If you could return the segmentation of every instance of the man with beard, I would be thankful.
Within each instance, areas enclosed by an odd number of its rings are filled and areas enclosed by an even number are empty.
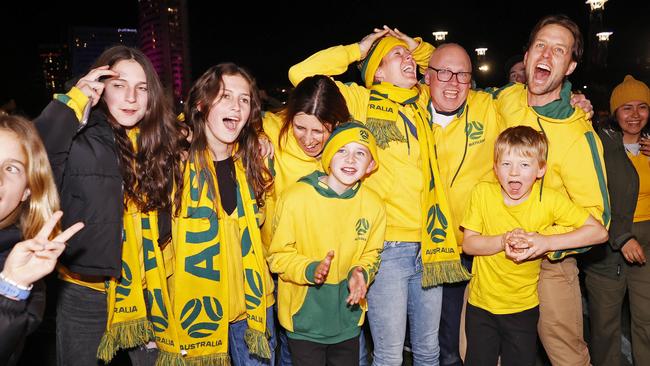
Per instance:
[[[610,220],[610,211],[601,144],[591,125],[588,115],[583,110],[570,106],[571,83],[566,79],[575,69],[583,51],[582,37],[578,26],[570,19],[562,14],[543,17],[532,30],[524,60],[527,83],[510,85],[496,93],[497,107],[507,126],[524,125],[530,126],[544,133],[549,141],[547,172],[541,184],[541,194],[546,186],[566,194],[574,203],[586,209],[607,227]],[[542,262],[538,288],[540,304],[539,336],[552,364],[557,365],[590,365],[590,360],[588,349],[583,337],[582,306],[576,259],[568,255],[587,251],[588,247],[581,249],[548,253]],[[569,228],[556,226],[541,234],[554,234],[568,232]]]

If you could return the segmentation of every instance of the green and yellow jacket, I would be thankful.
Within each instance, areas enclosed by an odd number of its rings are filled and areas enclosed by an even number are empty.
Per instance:
[[[421,198],[424,187],[423,170],[419,146],[413,129],[403,123],[396,123],[390,131],[379,130],[369,127],[377,139],[378,144],[379,166],[378,170],[365,180],[365,184],[376,192],[386,202],[387,222],[385,241],[422,241],[422,211]],[[303,61],[291,67],[289,71],[289,78],[294,86],[307,77],[318,74],[329,75],[339,75],[345,72],[350,64],[359,61],[361,57],[358,42],[350,45],[339,45],[320,51]],[[346,101],[349,110],[355,120],[365,124],[368,118],[371,90],[355,83],[344,83],[335,81]],[[412,121],[416,119],[416,113],[427,113],[422,108],[418,111],[414,104],[401,105],[397,113],[402,114]],[[423,58],[431,54],[433,47],[425,42],[420,42],[420,46],[413,51],[413,57]],[[417,105],[423,106],[427,104],[427,99],[419,100]],[[423,94],[419,93],[417,98],[427,98]],[[418,85],[421,90],[424,86]]]
[[[453,120],[444,128],[433,128],[439,167],[453,215],[453,221],[458,244],[462,243],[463,236],[459,224],[462,220],[472,190],[480,181],[496,181],[493,171],[493,154],[495,141],[500,133],[504,128],[502,119],[497,111],[495,102],[490,94],[480,91],[470,90],[467,99]],[[430,100],[427,106],[430,119],[434,111]],[[424,92],[428,94],[427,88]]]
[[[546,173],[542,180],[541,188],[550,187],[566,195],[576,204],[588,210],[590,214],[608,227],[611,216],[602,145],[600,139],[595,132],[588,116],[579,108],[573,108],[570,104],[571,82],[565,81],[561,91],[561,98],[543,106],[528,107],[527,87],[522,84],[512,84],[496,91],[494,95],[499,113],[505,121],[506,127],[521,125],[529,126],[545,134],[549,142]],[[560,259],[569,254],[584,252],[590,248],[583,248],[567,251],[549,253],[550,259]],[[554,226],[544,233],[555,234],[570,231],[570,228]]]
[[[350,307],[345,301],[349,294],[348,277],[354,268],[361,267],[368,284],[373,280],[379,265],[385,232],[386,216],[383,202],[373,191],[358,183],[340,196],[317,178],[326,174],[316,171],[284,190],[277,203],[273,224],[274,232],[268,259],[271,271],[278,274],[279,280],[277,301],[279,322],[287,331],[290,338],[325,344],[338,343],[358,336],[364,320],[366,306],[365,302]],[[326,282],[317,286],[314,282],[315,269],[331,249],[335,252]]]

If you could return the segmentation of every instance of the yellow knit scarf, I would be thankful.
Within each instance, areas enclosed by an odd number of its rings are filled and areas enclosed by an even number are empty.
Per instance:
[[[173,220],[172,238],[176,257],[174,280],[173,319],[178,325],[178,338],[184,364],[202,366],[231,364],[228,354],[229,294],[227,251],[239,246],[224,242],[224,235],[218,219],[227,215],[219,204],[215,205],[215,200],[219,200],[216,174],[212,163],[202,172],[197,172],[194,164],[188,161],[184,170],[184,184],[180,215]],[[256,215],[257,207],[253,192],[247,181],[241,159],[234,162],[237,185],[237,208],[245,284],[245,293],[248,328],[244,337],[250,353],[268,359],[270,355],[266,325],[266,313],[265,268],[262,245]],[[163,351],[160,359],[167,360],[166,365],[177,361],[179,356]],[[211,174],[216,198],[206,185],[206,175]],[[206,161],[212,161],[211,157],[206,154]]]
[[[444,191],[435,187],[442,187],[431,126],[427,124],[425,113],[416,103],[418,96],[417,86],[410,89],[400,88],[388,83],[379,83],[371,86],[366,125],[373,133],[380,149],[388,148],[390,142],[395,141],[409,144],[417,142],[410,140],[409,136],[404,136],[397,126],[402,123],[407,131],[416,138],[420,151],[424,181],[422,196],[422,229],[421,252],[423,265],[422,286],[426,288],[442,284],[468,280],[470,276],[461,263],[453,228],[450,224],[451,213]],[[414,121],[399,110],[403,105],[413,110]]]
[[[97,353],[98,358],[108,363],[115,355],[118,350],[136,347],[145,344],[154,339],[153,328],[147,317],[147,311],[143,294],[141,266],[142,257],[139,253],[143,243],[142,228],[140,224],[143,216],[130,201],[123,217],[124,228],[123,233],[122,265],[122,273],[119,279],[112,278],[106,282],[108,319],[105,332],[100,342]],[[162,260],[154,256],[153,260]],[[146,262],[146,249],[144,258]]]

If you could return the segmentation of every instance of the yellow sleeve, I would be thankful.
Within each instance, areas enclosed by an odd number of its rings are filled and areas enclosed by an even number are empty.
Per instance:
[[[299,63],[291,67],[288,74],[290,82],[295,86],[300,82],[307,77],[315,75],[339,75],[347,71],[349,65],[354,62],[359,61],[361,56],[358,42],[353,44],[344,46],[342,45],[331,47],[316,53]]]
[[[76,87],[72,87],[68,93],[64,94],[55,94],[53,98],[63,103],[73,110],[78,120],[81,121],[85,107],[89,101],[89,99],[81,90]]]
[[[361,256],[357,262],[352,265],[351,272],[355,267],[359,267],[363,268],[367,285],[369,285],[374,279],[380,264],[380,254],[383,249],[384,243],[386,224],[386,213],[383,201],[381,201],[380,209],[374,222],[368,234],[368,240]]]
[[[482,188],[486,186],[482,184],[478,185],[476,185],[472,191],[470,200],[466,207],[464,215],[462,220],[460,224],[461,227],[474,231],[481,234],[485,234],[485,228],[482,215],[480,211],[480,207],[482,200],[482,195],[488,192]]]
[[[271,272],[277,273],[282,280],[301,285],[313,284],[313,271],[320,261],[303,255],[298,252],[296,246],[295,227],[292,207],[288,207],[284,194],[278,201],[276,207],[273,225],[273,237],[268,252],[268,261]]]
[[[418,66],[419,66],[421,74],[426,74],[429,61],[432,54],[435,49],[435,47],[427,42],[423,41],[420,37],[414,39],[419,42],[418,47],[412,52],[412,56]]]

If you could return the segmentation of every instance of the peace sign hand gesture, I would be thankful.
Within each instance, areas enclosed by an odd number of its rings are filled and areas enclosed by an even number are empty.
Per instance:
[[[57,211],[46,222],[34,238],[22,241],[18,243],[14,246],[6,260],[2,273],[4,277],[22,286],[27,287],[51,272],[55,267],[58,258],[65,248],[65,242],[84,227],[83,223],[79,222],[73,225],[55,237],[51,240],[48,239],[63,214],[61,211]]]

